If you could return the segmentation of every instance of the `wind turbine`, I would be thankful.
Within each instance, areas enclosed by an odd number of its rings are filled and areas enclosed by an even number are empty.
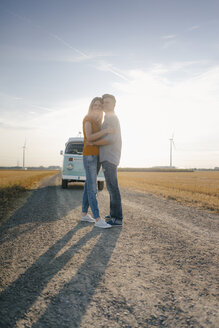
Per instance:
[[[25,140],[23,148],[22,146],[23,150],[23,169],[25,169],[25,158],[26,144],[26,137]]]
[[[172,153],[173,145],[175,149],[174,138],[174,133],[173,133],[171,138],[169,139],[170,141],[170,168],[174,167],[172,165]]]

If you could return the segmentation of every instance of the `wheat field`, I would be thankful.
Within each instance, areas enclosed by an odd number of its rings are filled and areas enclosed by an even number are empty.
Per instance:
[[[21,186],[25,188],[30,188],[43,178],[46,177],[51,176],[58,173],[58,171],[54,171],[36,170],[0,170],[0,188],[11,187],[15,185]]]
[[[29,190],[37,187],[40,180],[46,177],[54,175],[58,173],[58,171],[33,170],[0,170],[0,223],[4,221],[10,211],[14,209],[16,205],[15,202],[16,201],[23,198],[21,196]]]
[[[119,185],[125,188],[142,192],[153,194],[171,199],[176,200],[185,205],[190,205],[214,211],[219,213],[219,172],[215,171],[197,171],[193,172],[118,172]],[[41,179],[58,173],[58,171],[48,171],[38,170],[34,171],[6,170],[0,170],[0,189],[9,188],[15,186],[20,186],[26,189],[35,187]]]
[[[154,194],[179,201],[181,204],[190,205],[215,211],[215,212],[219,213],[219,171],[195,171],[193,172],[118,172],[119,184],[122,187],[142,192]]]

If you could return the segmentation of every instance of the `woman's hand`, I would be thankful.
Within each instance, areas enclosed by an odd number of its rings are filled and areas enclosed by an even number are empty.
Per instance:
[[[94,142],[88,141],[86,141],[86,145],[91,146],[95,145],[94,144]]]

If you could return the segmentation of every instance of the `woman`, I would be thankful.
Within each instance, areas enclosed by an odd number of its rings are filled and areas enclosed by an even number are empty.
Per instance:
[[[108,224],[100,217],[97,199],[97,175],[99,171],[100,167],[99,160],[99,147],[91,145],[88,144],[104,136],[109,133],[113,133],[112,129],[108,129],[100,130],[103,116],[103,112],[102,108],[103,102],[101,97],[95,97],[91,102],[88,112],[83,121],[84,146],[83,153],[83,161],[86,174],[86,181],[84,186],[84,190],[82,202],[82,216],[81,221],[94,222],[96,227],[105,228],[109,228],[112,226]],[[89,206],[90,206],[94,219],[88,214],[88,210]]]

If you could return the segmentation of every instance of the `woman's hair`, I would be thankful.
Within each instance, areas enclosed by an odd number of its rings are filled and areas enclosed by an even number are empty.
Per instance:
[[[102,104],[103,104],[103,100],[102,97],[97,97],[93,98],[89,106],[88,112],[88,116],[89,115],[93,108],[94,103],[97,101],[98,101]],[[97,121],[101,123],[103,118],[103,111],[100,111],[100,119],[97,119],[99,120]]]

